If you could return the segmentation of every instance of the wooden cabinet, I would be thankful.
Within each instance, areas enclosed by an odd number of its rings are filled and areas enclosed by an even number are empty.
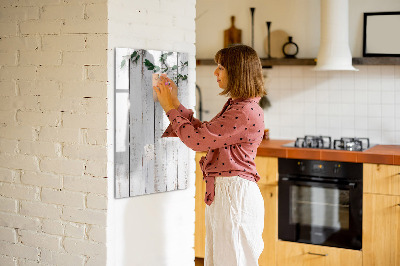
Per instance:
[[[282,241],[278,241],[277,246],[277,266],[348,266],[358,266],[362,265],[362,252],[355,250],[337,248],[314,245]]]
[[[400,166],[394,165],[372,164],[363,164],[363,187],[364,193],[373,193],[389,195],[400,195]]]
[[[400,166],[376,164],[364,164],[364,180],[363,211],[363,266],[387,265],[394,266],[400,266]]]
[[[203,180],[203,174],[199,166],[199,162],[202,156],[206,156],[206,152],[197,152],[195,156],[196,164],[196,177],[195,184],[196,188],[195,197],[195,257],[204,258],[205,254],[205,207],[204,198],[206,189],[205,184]]]

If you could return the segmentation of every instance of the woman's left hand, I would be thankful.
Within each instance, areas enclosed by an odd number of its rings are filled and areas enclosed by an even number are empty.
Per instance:
[[[159,81],[156,87],[153,86],[153,89],[156,93],[161,106],[164,110],[166,113],[170,110],[175,108],[172,100],[170,86],[168,83],[169,82],[163,82]]]

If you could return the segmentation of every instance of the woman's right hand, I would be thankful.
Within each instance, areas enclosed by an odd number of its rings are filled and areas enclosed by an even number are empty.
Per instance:
[[[178,88],[176,84],[169,78],[165,75],[160,75],[161,82],[166,83],[164,82],[168,82],[170,87],[171,87],[171,96],[173,103],[176,109],[177,108],[178,108],[180,104],[179,100],[178,99]]]

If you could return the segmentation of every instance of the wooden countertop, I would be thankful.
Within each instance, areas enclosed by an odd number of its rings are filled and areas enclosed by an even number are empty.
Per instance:
[[[369,149],[362,152],[352,151],[330,150],[306,148],[301,148],[282,147],[283,144],[294,142],[294,140],[263,140],[257,151],[257,156],[263,156],[283,158],[318,160],[366,163],[386,164],[393,165],[400,165],[400,145],[376,145]]]

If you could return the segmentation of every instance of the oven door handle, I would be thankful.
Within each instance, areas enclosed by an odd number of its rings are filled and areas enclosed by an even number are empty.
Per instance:
[[[295,178],[294,178],[283,177],[279,179],[284,182],[288,182],[294,185],[302,185],[311,186],[322,187],[326,187],[333,188],[331,187],[337,188],[352,189],[356,188],[356,183],[354,182],[347,182],[327,181],[323,181],[307,180]]]

